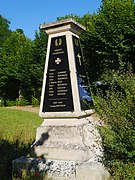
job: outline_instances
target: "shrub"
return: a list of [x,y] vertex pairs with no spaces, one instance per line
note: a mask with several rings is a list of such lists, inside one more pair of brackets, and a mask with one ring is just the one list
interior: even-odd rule
[[[110,169],[111,174],[117,179],[133,179],[135,176],[135,163],[134,165],[135,157],[135,115],[135,76],[130,69],[126,72],[123,70],[119,70],[119,71],[104,75],[104,80],[108,80],[111,82],[112,88],[108,91],[104,97],[99,94],[98,96],[95,96],[95,110],[99,113],[105,124],[103,127],[99,128],[101,135],[103,138],[103,146],[105,154],[105,163]],[[124,95],[122,92],[116,91],[115,87],[115,83],[119,84],[125,92]]]
[[5,106],[3,105],[10,106],[23,106],[31,104],[28,102],[29,101],[23,98],[18,98],[15,100],[6,100],[4,104],[4,102],[3,99],[0,103],[0,107]]
[[39,106],[39,100],[37,98],[33,97],[32,98],[32,106],[35,107]]
[[22,106],[29,105],[29,102],[23,98],[17,98],[16,101],[16,105],[18,106]]
[[16,104],[16,100],[6,100],[6,106],[15,106]]
[[0,98],[0,107],[3,107],[4,105],[4,100],[1,100]]

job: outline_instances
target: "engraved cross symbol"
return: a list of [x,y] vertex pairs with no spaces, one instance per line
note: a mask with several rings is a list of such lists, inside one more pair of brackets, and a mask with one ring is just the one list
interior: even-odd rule
[[60,64],[62,60],[59,58],[58,57],[55,61],[55,63],[59,65]]
[[81,61],[81,57],[79,53],[77,55],[79,61],[80,67],[82,65]]

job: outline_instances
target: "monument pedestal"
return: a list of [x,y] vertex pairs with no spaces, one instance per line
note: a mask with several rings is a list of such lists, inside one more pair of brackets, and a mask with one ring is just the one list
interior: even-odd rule
[[94,121],[92,117],[85,117],[87,118],[75,119],[55,119],[55,121],[51,119],[44,120],[40,127],[37,128],[36,142],[35,143],[33,147],[35,152],[37,156],[43,157],[47,159],[67,160],[80,161],[87,161],[91,158],[95,156],[94,154],[96,150],[97,149],[101,149],[101,139],[95,127]]
[[98,131],[96,127],[102,125],[98,118],[92,115],[92,116],[82,118],[78,119],[55,119],[55,121],[51,119],[44,120],[40,127],[37,128],[36,142],[33,146],[34,153],[38,156],[46,159],[46,163],[51,163],[47,172],[47,176],[52,178],[54,180],[70,180],[68,179],[75,180],[109,180],[110,176],[108,172],[105,168],[102,163],[103,152],[102,147],[102,140]]

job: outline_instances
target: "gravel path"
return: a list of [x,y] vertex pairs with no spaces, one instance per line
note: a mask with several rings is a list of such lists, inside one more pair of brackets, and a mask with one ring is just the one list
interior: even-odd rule
[[[19,110],[31,112],[39,114],[39,107],[25,106],[8,106],[10,107],[5,107],[9,109],[14,109]],[[95,113],[91,115],[94,119],[96,119],[101,120],[99,115],[96,113]]]
[[13,106],[9,107],[6,108],[10,109],[13,109],[25,111],[33,112],[38,114],[39,112],[39,107],[25,106]]

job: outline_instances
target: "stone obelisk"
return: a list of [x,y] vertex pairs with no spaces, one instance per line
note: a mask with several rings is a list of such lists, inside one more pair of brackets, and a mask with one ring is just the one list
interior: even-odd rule
[[45,30],[47,34],[49,34],[47,53],[45,67],[44,79],[43,83],[41,103],[40,110],[40,116],[44,118],[80,118],[91,114],[93,111],[91,94],[90,93],[89,85],[84,65],[83,57],[79,40],[79,36],[85,29],[84,27],[72,19],[68,19],[66,20],[60,21],[46,25],[41,25],[41,29]]
[[[37,128],[36,140],[33,146],[34,154],[39,157],[42,157],[49,161],[53,161],[53,165],[50,168],[49,172],[51,177],[63,177],[69,179],[77,179],[82,176],[87,176],[88,171],[92,173],[91,178],[93,177],[93,172],[95,172],[97,178],[101,177],[101,173],[98,174],[96,169],[100,169],[104,176],[104,169],[101,164],[98,164],[98,157],[102,155],[101,139],[96,128],[96,122],[91,115],[94,113],[92,99],[87,76],[84,64],[83,56],[80,43],[79,36],[85,29],[81,24],[72,19],[66,19],[45,25],[41,25],[41,29],[45,31],[49,35],[48,39],[48,43],[44,74],[40,110],[39,115],[44,119],[43,123]],[[93,162],[95,166],[91,166]]]
[[[49,34],[47,53],[45,65],[44,77],[42,91],[40,110],[39,115],[45,120],[42,124],[37,130],[35,151],[38,156],[44,155],[46,159],[47,158],[73,160],[85,160],[89,159],[90,154],[89,149],[83,142],[83,137],[81,133],[82,130],[77,127],[83,127],[87,122],[86,118],[93,113],[93,105],[87,77],[84,65],[83,57],[80,44],[79,37],[80,33],[86,29],[84,27],[72,19],[67,19],[53,23],[46,25],[42,25],[41,29],[45,30],[47,34]],[[48,139],[44,139],[44,134],[48,134]]]

